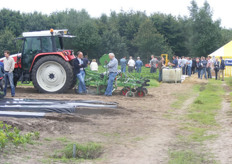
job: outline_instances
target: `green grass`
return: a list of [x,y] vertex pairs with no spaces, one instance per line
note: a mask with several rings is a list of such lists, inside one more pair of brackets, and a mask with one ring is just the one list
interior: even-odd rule
[[22,84],[21,81],[18,81],[17,84],[17,86],[33,86],[33,83],[31,82],[28,84]]
[[154,79],[150,79],[150,82],[148,84],[150,85],[146,88],[157,87],[159,86],[159,82],[158,81]]
[[61,138],[56,138],[57,141],[60,141],[64,143],[69,142],[71,142],[65,137],[59,137]]
[[49,142],[53,140],[54,139],[48,138],[44,138],[44,141],[48,141]]
[[232,87],[232,77],[226,77],[225,80],[226,84],[231,87]]
[[[222,81],[209,80],[208,84],[204,86],[196,86],[193,88],[193,92],[197,92],[199,95],[191,105],[189,106],[185,115],[185,120],[181,123],[183,124],[181,130],[183,134],[178,136],[179,140],[177,145],[180,144],[176,149],[170,151],[170,157],[169,164],[193,164],[197,163],[201,164],[206,163],[217,163],[213,159],[213,157],[208,157],[207,152],[199,151],[200,146],[204,141],[213,139],[217,137],[217,134],[208,134],[208,131],[213,130],[219,127],[215,118],[221,108],[222,98],[224,94],[224,90],[222,86]],[[182,95],[179,96],[177,102],[173,106],[174,108],[179,107],[188,99]],[[193,148],[195,145],[199,150]],[[189,98],[191,97],[191,93],[190,96],[186,96]]]
[[56,151],[54,155],[53,156],[54,158],[65,159],[72,159],[73,157],[73,145],[76,145],[76,153],[75,155],[77,159],[95,159],[100,157],[100,156],[103,152],[103,146],[101,144],[93,142],[89,142],[87,143],[82,144],[76,143],[70,143],[66,145],[63,149]]
[[208,161],[209,157],[207,158],[205,157],[209,155],[203,155],[195,152],[191,150],[180,150],[178,151],[173,151],[169,153],[169,155],[171,159],[168,163],[169,164],[198,164],[213,163],[217,163],[213,160],[209,160]]

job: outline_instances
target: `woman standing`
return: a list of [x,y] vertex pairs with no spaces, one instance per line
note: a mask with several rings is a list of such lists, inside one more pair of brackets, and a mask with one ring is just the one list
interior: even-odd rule
[[215,78],[216,81],[217,79],[217,77],[219,69],[220,61],[219,63],[218,58],[216,58],[216,60],[214,64]]

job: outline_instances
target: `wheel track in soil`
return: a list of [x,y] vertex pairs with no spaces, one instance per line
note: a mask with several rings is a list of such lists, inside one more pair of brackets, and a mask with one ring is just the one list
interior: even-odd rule
[[222,107],[220,111],[219,111],[217,116],[216,119],[220,126],[220,127],[216,132],[219,136],[214,140],[209,141],[206,145],[214,155],[215,160],[221,163],[222,164],[231,164],[232,162],[232,127],[231,129],[232,121],[231,104],[232,103],[225,98],[228,96],[229,96],[230,92],[228,89],[228,87],[225,82],[221,85],[224,87],[225,91],[226,92],[224,98],[223,96]]

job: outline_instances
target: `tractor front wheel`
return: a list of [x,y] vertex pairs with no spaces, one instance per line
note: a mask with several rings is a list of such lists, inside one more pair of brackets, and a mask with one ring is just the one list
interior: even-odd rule
[[67,91],[71,86],[73,82],[73,70],[69,62],[67,62],[63,59],[61,57],[55,56],[49,55],[51,56],[47,56],[43,57],[36,62],[33,68],[32,73],[32,79],[34,86],[39,92],[46,93],[62,93]]

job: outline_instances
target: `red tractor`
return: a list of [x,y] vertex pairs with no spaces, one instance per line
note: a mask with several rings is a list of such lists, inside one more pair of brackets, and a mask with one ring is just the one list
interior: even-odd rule
[[29,83],[32,81],[34,86],[39,92],[46,93],[61,93],[65,92],[69,89],[73,88],[76,82],[76,80],[73,69],[73,59],[75,58],[73,50],[64,50],[63,41],[64,36],[65,37],[71,38],[76,37],[68,34],[68,30],[54,30],[52,29],[47,31],[25,32],[22,34],[23,38],[17,38],[23,40],[22,51],[18,54],[12,55],[16,63],[14,73],[14,83],[17,84],[18,80],[21,79],[22,83]]

